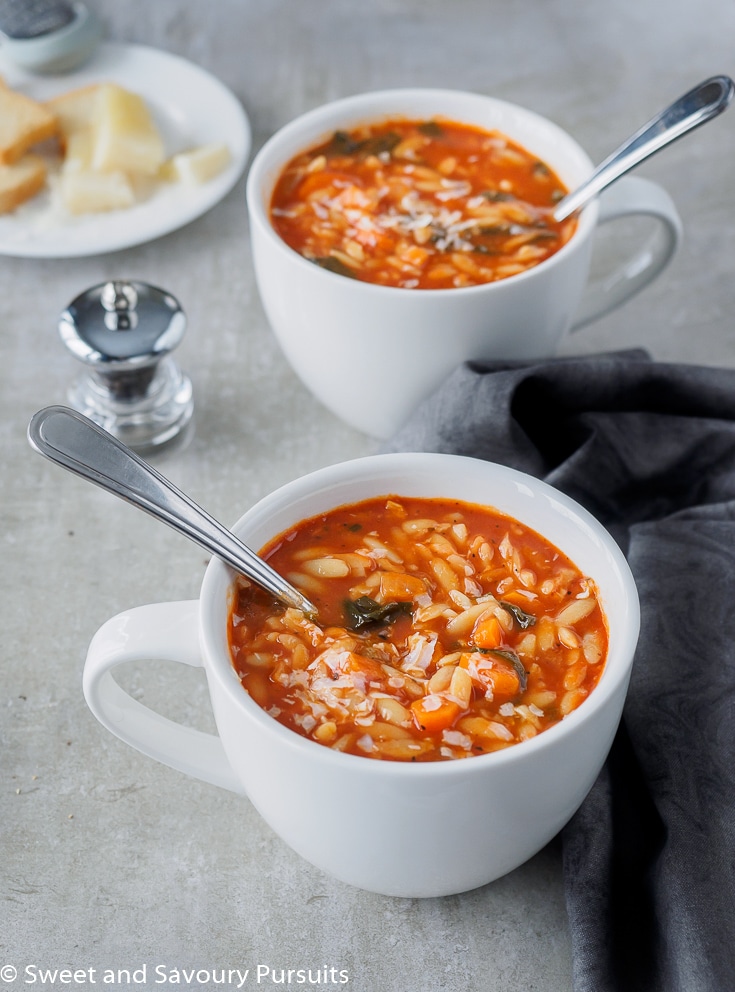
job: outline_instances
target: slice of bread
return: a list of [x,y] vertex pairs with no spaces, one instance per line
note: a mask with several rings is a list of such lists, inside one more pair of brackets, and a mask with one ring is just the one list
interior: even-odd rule
[[30,147],[54,136],[57,131],[57,123],[55,115],[44,105],[0,83],[0,163],[10,164],[19,160]]
[[9,165],[0,164],[0,214],[11,212],[24,202],[37,194],[43,188],[46,178],[46,164],[40,156],[31,153],[26,155],[18,161]]

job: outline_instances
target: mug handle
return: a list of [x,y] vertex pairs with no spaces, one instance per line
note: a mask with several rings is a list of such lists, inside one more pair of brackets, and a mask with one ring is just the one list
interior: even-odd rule
[[124,662],[160,660],[175,661],[194,667],[202,667],[199,643],[199,601],[193,600],[142,606],[122,613],[108,620],[97,632],[90,643],[83,673],[83,692],[92,713],[109,731],[139,751],[173,768],[203,781],[244,795],[244,790],[229,763],[219,737],[184,726],[162,716],[134,699],[117,684],[112,675],[113,669]]
[[577,330],[618,307],[653,281],[670,262],[682,238],[682,223],[672,199],[660,185],[644,178],[627,176],[620,179],[600,196],[598,225],[629,215],[649,215],[660,221],[651,237],[641,249],[613,272],[590,283],[586,289],[572,325],[571,331]]

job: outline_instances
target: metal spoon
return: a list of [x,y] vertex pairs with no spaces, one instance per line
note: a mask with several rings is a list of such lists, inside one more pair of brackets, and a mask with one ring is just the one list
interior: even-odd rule
[[553,212],[555,221],[561,221],[585,205],[605,188],[648,157],[694,128],[704,123],[720,113],[727,107],[735,92],[735,83],[727,76],[722,75],[709,78],[682,96],[641,128],[599,165],[589,178],[579,187],[559,201]]
[[312,603],[234,535],[130,449],[106,431],[80,413],[62,406],[51,406],[38,411],[29,422],[28,438],[32,447],[47,458],[144,510],[186,536],[288,605],[313,616],[317,612]]

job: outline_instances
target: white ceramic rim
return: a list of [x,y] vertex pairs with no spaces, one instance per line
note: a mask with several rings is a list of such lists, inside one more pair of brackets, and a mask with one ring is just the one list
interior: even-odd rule
[[[230,594],[234,572],[216,558],[209,562],[202,585],[200,599],[200,631],[204,666],[208,674],[262,730],[265,742],[274,735],[280,745],[299,750],[310,747],[314,761],[356,763],[362,774],[386,776],[417,775],[442,777],[463,774],[482,774],[490,763],[499,765],[532,759],[534,752],[550,747],[558,739],[574,733],[578,725],[592,720],[629,677],[638,636],[640,615],[638,595],[632,574],[622,551],[607,530],[585,509],[569,497],[541,480],[502,465],[486,462],[498,476],[515,485],[525,487],[554,506],[557,512],[573,520],[607,559],[610,572],[624,598],[627,608],[625,629],[614,634],[613,650],[608,656],[601,678],[591,695],[565,719],[535,737],[502,750],[461,760],[408,763],[378,760],[333,750],[298,734],[267,714],[244,690],[231,662],[229,651],[220,649],[226,642],[226,631],[220,630],[214,617],[216,606],[214,597]],[[309,493],[327,493],[352,475],[395,465],[417,465],[430,459],[440,459],[447,468],[452,460],[478,462],[484,460],[444,454],[411,452],[371,455],[325,467],[281,487],[255,504],[232,529],[238,534],[244,522],[269,513],[269,508],[284,508]],[[396,491],[387,484],[385,492]]]
[[[518,115],[545,134],[554,138],[574,162],[579,174],[572,177],[545,153],[543,159],[567,185],[579,182],[593,171],[593,165],[588,155],[570,135],[551,120],[523,107],[488,95],[453,89],[405,88],[369,92],[343,98],[317,107],[297,117],[279,129],[266,141],[253,160],[247,178],[246,195],[251,224],[256,224],[267,239],[296,262],[313,269],[316,277],[330,280],[344,277],[314,265],[285,243],[270,224],[268,208],[275,183],[283,167],[297,154],[326,140],[339,127],[349,128],[385,117],[400,116],[415,117],[419,111],[406,109],[411,104],[426,102],[428,109],[435,104],[438,108],[433,114],[484,126],[472,112],[461,114],[443,110],[441,106],[462,101],[469,107],[490,107],[500,114]],[[577,228],[570,240],[556,253],[536,266],[498,281],[475,286],[441,289],[442,295],[487,292],[500,285],[522,281],[531,277],[537,271],[561,264],[570,252],[575,250],[580,240],[591,233],[597,221],[598,203],[594,200],[579,213]],[[406,293],[406,288],[380,285],[355,279],[355,292]],[[410,293],[433,294],[440,290],[413,288]],[[508,132],[508,137],[527,148],[529,143]]]

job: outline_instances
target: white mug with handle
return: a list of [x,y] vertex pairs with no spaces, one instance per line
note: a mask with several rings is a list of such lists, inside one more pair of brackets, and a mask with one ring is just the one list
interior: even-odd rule
[[[609,650],[603,674],[591,695],[561,722],[533,738],[500,751],[456,761],[396,762],[343,753],[301,736],[272,718],[243,688],[231,660],[227,630],[235,574],[215,558],[207,568],[199,600],[139,606],[107,621],[91,640],[82,685],[91,711],[108,730],[138,750],[184,773],[247,796],[278,835],[308,861],[346,883],[388,895],[420,898],[462,892],[500,877],[537,853],[565,824],[590,790],[611,745],[624,704],[639,627],[639,606],[634,581],[622,552],[603,526],[575,502],[538,479],[486,461],[447,454],[394,452],[331,465],[282,487],[251,508],[233,528],[240,538],[258,549],[299,522],[334,507],[385,494],[449,498],[492,505],[543,534],[593,579],[609,625]],[[218,733],[217,737],[171,721],[128,695],[114,679],[114,670],[122,663],[157,659],[204,667]]]
[[[335,131],[390,117],[413,119],[447,118],[502,133],[547,164],[569,189],[575,189],[594,172],[590,158],[574,139],[554,123],[526,109],[488,96],[451,90],[409,89],[368,93],[343,99],[310,111],[283,127],[264,145],[251,166],[247,186],[253,260],[261,298],[270,326],[295,371],[319,400],[349,425],[380,439],[392,434],[417,406],[458,365],[465,361],[532,360],[553,357],[569,328],[581,327],[619,306],[652,282],[667,267],[679,244],[683,227],[672,199],[660,185],[640,177],[624,177],[581,210],[575,234],[555,255],[518,275],[474,287],[431,290],[394,288],[346,278],[311,263],[287,245],[275,231],[268,216],[274,186],[285,165],[296,155],[324,141]],[[643,214],[657,222],[653,236],[636,244],[618,269],[590,282],[589,273],[595,233],[600,225]]]

